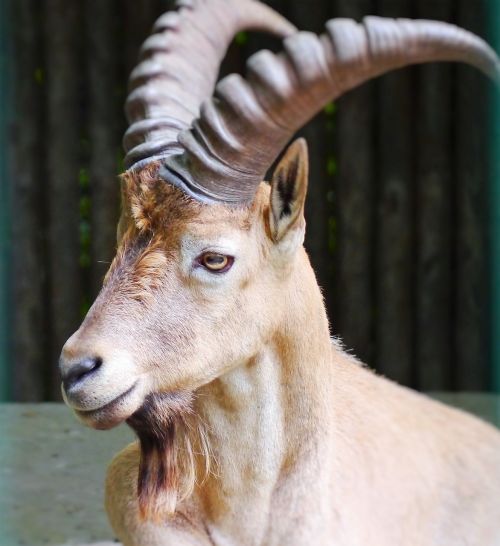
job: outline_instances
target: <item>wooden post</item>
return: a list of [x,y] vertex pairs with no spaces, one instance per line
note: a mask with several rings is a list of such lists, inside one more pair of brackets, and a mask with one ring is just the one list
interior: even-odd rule
[[87,55],[87,68],[89,91],[88,109],[89,169],[90,196],[91,256],[90,300],[94,299],[101,287],[103,278],[115,253],[116,241],[116,227],[119,209],[119,193],[118,172],[120,167],[119,160],[121,155],[122,101],[117,100],[117,90],[125,83],[119,81],[121,76],[117,61],[119,54],[119,21],[116,17],[116,3],[111,1],[90,0],[86,3]]
[[47,249],[50,262],[49,277],[49,302],[47,317],[51,324],[51,333],[49,357],[47,372],[51,398],[60,399],[60,383],[57,363],[62,346],[67,339],[78,327],[81,320],[80,306],[83,300],[82,280],[79,263],[80,247],[79,230],[80,226],[79,209],[80,196],[79,173],[82,163],[81,150],[82,124],[80,108],[80,91],[84,71],[80,54],[80,40],[82,36],[80,3],[63,0],[47,0],[44,7],[46,56],[49,60],[47,67],[47,120],[44,132],[45,154],[47,165],[46,179],[41,181],[49,199],[48,214],[48,236]]
[[15,86],[14,102],[16,115],[12,146],[15,175],[11,180],[12,207],[12,235],[16,243],[12,250],[12,284],[13,288],[12,329],[13,342],[12,347],[13,394],[15,401],[41,401],[47,398],[47,367],[49,360],[50,315],[48,311],[47,278],[46,233],[48,221],[47,204],[49,183],[45,169],[45,160],[42,143],[48,135],[44,125],[44,91],[47,76],[43,60],[42,14],[39,6],[28,0],[13,1],[13,16],[16,24],[12,26],[14,34],[14,61],[13,66]]
[[11,341],[12,331],[11,327],[12,307],[11,291],[12,287],[11,276],[11,210],[11,176],[8,163],[10,147],[10,141],[12,137],[10,133],[12,104],[12,66],[11,62],[12,54],[10,44],[11,37],[7,23],[10,19],[11,5],[10,0],[0,0],[0,73],[6,78],[0,87],[0,402],[9,399],[12,393],[12,376],[10,364],[12,360]]
[[[500,97],[496,89],[492,89],[491,101],[493,109],[493,115],[489,124],[490,144],[489,150],[490,180],[489,202],[490,224],[491,272],[490,278],[491,306],[490,344],[492,369],[492,388],[500,394]],[[495,0],[490,0],[487,4],[488,8],[489,36],[498,54],[500,53],[500,4]]]
[[[334,294],[334,310],[332,318],[332,325],[335,333],[340,335],[347,348],[368,364],[374,365],[373,343],[374,327],[374,309],[373,278],[375,231],[375,199],[376,179],[374,139],[375,84],[371,82],[351,91],[338,101],[335,122],[335,138],[334,155],[338,166],[334,181],[335,216],[337,227],[335,255]],[[336,16],[353,18],[359,21],[365,14],[374,13],[374,0],[361,0],[354,2],[347,0],[336,0]]]
[[[486,91],[488,83],[483,75],[469,67],[461,65],[456,68],[457,78],[455,83],[456,95],[455,177],[456,191],[455,256],[455,309],[456,323],[454,349],[454,387],[458,390],[483,390],[489,387],[489,361],[487,335],[488,302],[486,221],[488,208],[486,200],[487,190],[487,117],[486,112],[487,96]],[[484,2],[471,2],[467,0],[458,0],[458,13],[457,24],[483,37],[486,33],[486,11]]]
[[[139,49],[144,41],[148,36],[156,19],[162,14],[165,9],[165,3],[158,0],[142,0],[139,2],[136,0],[124,0],[121,4],[123,12],[124,31],[123,40],[123,50],[125,54],[125,77],[127,78],[132,70],[137,64],[139,56]],[[173,2],[169,1],[169,6],[173,7]]]
[[[322,288],[329,315],[332,316],[333,285],[331,281],[333,268],[333,254],[329,246],[329,224],[331,208],[327,196],[333,192],[333,182],[332,177],[328,175],[328,157],[333,154],[333,143],[327,139],[327,117],[323,110],[299,132],[306,139],[309,147],[309,185],[305,211],[307,226],[305,244],[319,283]],[[290,0],[286,14],[288,18],[301,29],[318,33],[324,32],[324,26],[326,21],[334,15],[330,4],[323,2],[312,10],[310,5],[302,0]]]
[[[453,164],[452,149],[452,93],[451,64],[434,64],[418,67],[416,121],[417,134],[416,195],[416,222],[417,226],[416,257],[416,315],[415,350],[417,385],[424,390],[449,390],[451,386],[452,294],[452,242],[453,196],[452,183]],[[418,3],[417,17],[450,22],[452,17],[452,0],[423,0]]]
[[[377,312],[376,325],[376,366],[380,372],[404,385],[410,385],[413,380],[414,329],[413,318],[414,300],[413,296],[414,278],[414,168],[415,162],[413,130],[414,124],[413,96],[414,72],[407,68],[384,76],[378,83],[378,128],[377,135],[378,177],[376,267]],[[412,2],[408,0],[380,0],[379,5],[379,15],[390,17],[412,17]]]

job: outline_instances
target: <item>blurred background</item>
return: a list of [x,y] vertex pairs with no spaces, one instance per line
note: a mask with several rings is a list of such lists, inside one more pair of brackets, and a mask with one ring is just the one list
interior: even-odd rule
[[[493,86],[471,68],[442,64],[401,70],[370,83],[331,104],[301,132],[309,142],[311,167],[306,245],[323,291],[334,334],[342,338],[347,348],[379,372],[403,384],[425,391],[492,391],[500,389],[500,290],[494,281],[500,278],[500,119]],[[115,228],[119,211],[118,173],[122,170],[121,138],[126,126],[123,111],[127,78],[154,20],[173,3],[165,0],[0,0],[0,399],[22,401],[61,400],[57,364],[62,345],[79,324],[94,299],[115,250]],[[274,0],[268,2],[302,29],[321,32],[326,19],[339,16],[359,19],[365,15],[428,18],[454,22],[486,38],[500,50],[500,0]],[[246,57],[262,47],[279,49],[279,42],[263,35],[239,33],[220,72],[243,71]]]

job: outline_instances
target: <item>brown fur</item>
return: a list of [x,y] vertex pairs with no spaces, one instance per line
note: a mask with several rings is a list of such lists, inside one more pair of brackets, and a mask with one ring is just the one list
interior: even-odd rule
[[209,465],[210,457],[208,446],[199,420],[193,415],[192,395],[187,393],[177,393],[173,394],[155,394],[149,396],[139,410],[126,421],[136,433],[140,442],[141,454],[138,478],[138,496],[140,517],[144,520],[157,521],[175,513],[176,505],[190,495],[194,489],[196,477],[195,462],[195,448],[190,438],[196,437],[198,446],[204,451],[200,454]]
[[125,172],[122,176],[122,185],[124,189],[124,203],[128,209],[137,229],[141,232],[153,232],[164,231],[166,226],[172,227],[194,216],[202,205],[187,196],[178,189],[166,183],[158,183],[158,163],[152,163],[140,171]]

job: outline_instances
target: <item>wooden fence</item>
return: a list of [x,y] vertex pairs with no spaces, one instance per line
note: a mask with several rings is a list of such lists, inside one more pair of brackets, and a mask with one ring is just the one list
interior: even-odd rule
[[[311,175],[307,209],[308,227],[306,244],[324,292],[334,334],[341,336],[349,349],[380,372],[400,382],[421,389],[488,389],[490,378],[487,331],[488,300],[486,216],[487,204],[487,100],[489,88],[484,78],[465,66],[437,65],[402,70],[368,84],[330,105],[302,131],[310,145]],[[125,128],[122,111],[128,74],[135,63],[138,49],[155,19],[170,3],[158,0],[11,0],[14,80],[15,122],[11,129],[12,261],[12,357],[13,397],[18,400],[60,399],[57,360],[64,341],[77,327],[96,294],[114,250],[115,230],[119,206],[116,174],[122,169],[121,137]],[[367,14],[432,18],[455,22],[484,36],[487,1],[447,0],[275,0],[270,3],[300,28],[320,32],[326,19],[339,15],[358,19]],[[279,43],[263,35],[241,34],[231,47],[222,71],[243,71],[245,57],[261,47],[277,48]]]

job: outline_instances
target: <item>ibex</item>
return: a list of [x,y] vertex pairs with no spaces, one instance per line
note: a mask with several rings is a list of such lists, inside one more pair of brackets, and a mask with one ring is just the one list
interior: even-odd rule
[[[330,20],[322,36],[298,31],[282,17],[256,0],[181,0],[178,11],[161,16],[142,49],[140,63],[132,73],[126,109],[130,125],[124,139],[127,171],[122,175],[122,214],[118,227],[118,250],[99,295],[78,331],[64,344],[60,364],[65,400],[86,425],[105,430],[125,421],[135,430],[140,440],[119,453],[109,467],[106,489],[106,509],[117,536],[127,546],[212,545],[363,546],[500,545],[500,434],[486,423],[399,386],[369,371],[332,339],[320,290],[304,248],[304,204],[308,180],[307,148],[303,139],[291,144],[275,169],[270,184],[261,181],[293,133],[329,102],[371,78],[404,65],[432,61],[465,61],[500,82],[500,62],[491,48],[475,35],[446,23],[366,17],[360,24],[346,19]],[[216,83],[219,65],[234,34],[245,29],[261,29],[283,38],[283,52],[260,51],[248,60],[246,78],[233,74]]]

